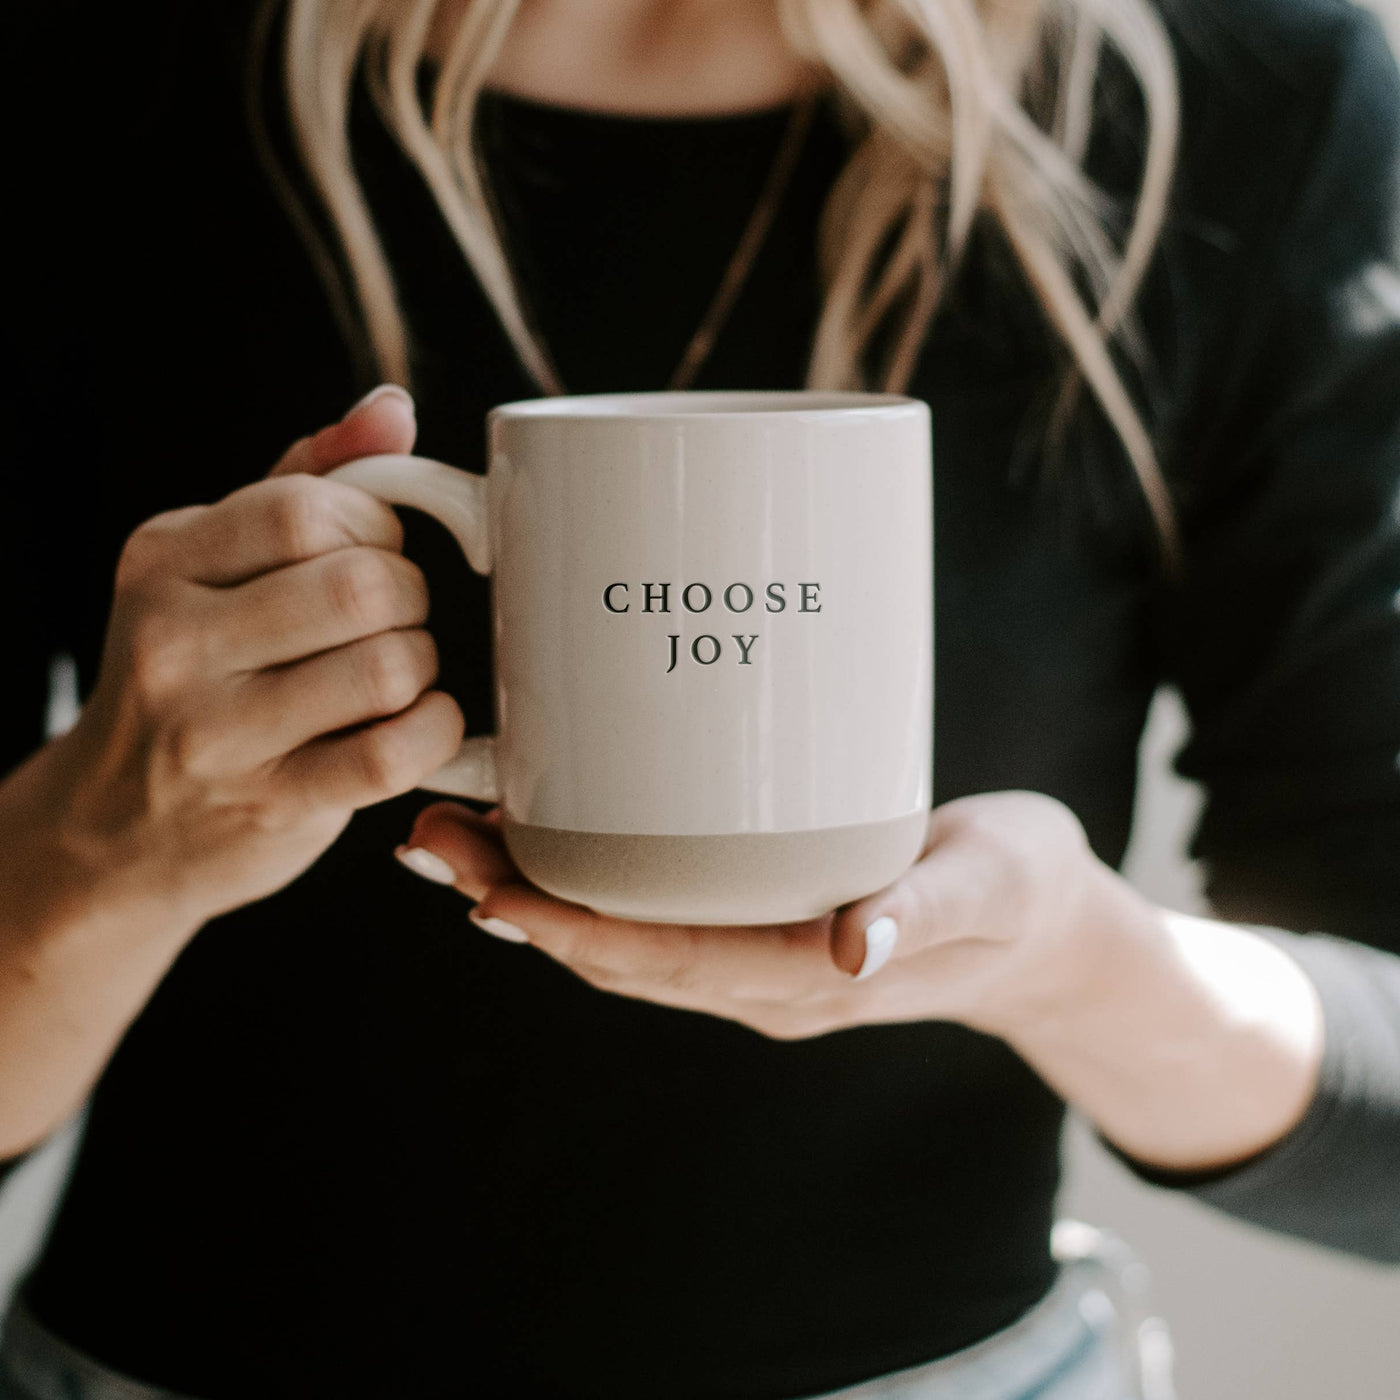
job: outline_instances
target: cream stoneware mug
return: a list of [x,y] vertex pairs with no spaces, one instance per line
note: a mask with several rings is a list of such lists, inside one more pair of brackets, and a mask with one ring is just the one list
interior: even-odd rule
[[488,470],[480,475],[414,456],[366,457],[330,472],[387,502],[426,510],[453,532],[473,569],[491,575],[497,735],[467,738],[456,758],[422,784],[426,789],[500,803],[503,841],[524,876],[544,890],[613,917],[694,924],[767,924],[814,918],[897,879],[918,855],[931,802],[933,680],[931,438],[927,404],[897,395],[796,391],[565,396],[500,405],[487,414]]

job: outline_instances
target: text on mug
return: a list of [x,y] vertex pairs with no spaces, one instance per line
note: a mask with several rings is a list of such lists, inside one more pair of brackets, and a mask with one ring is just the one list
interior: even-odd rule
[[[714,591],[704,582],[690,582],[680,589],[680,605],[690,613],[704,613],[714,601]],[[643,602],[640,612],[671,613],[669,582],[642,582]],[[705,633],[693,638],[689,648],[692,659],[698,664],[707,666],[715,663],[723,653],[723,644],[716,635]],[[735,582],[724,588],[721,595],[724,606],[732,613],[745,613],[755,605],[755,592],[747,583]],[[608,584],[602,591],[602,604],[609,613],[623,614],[631,611],[628,582],[618,581]],[[822,607],[818,599],[820,583],[799,581],[799,612],[819,613]],[[787,605],[784,583],[774,582],[766,585],[764,610],[771,613],[783,612]],[[737,665],[752,665],[750,651],[759,634],[729,634],[738,647]],[[669,662],[665,672],[673,671],[678,661],[680,634],[667,634],[669,645]]]

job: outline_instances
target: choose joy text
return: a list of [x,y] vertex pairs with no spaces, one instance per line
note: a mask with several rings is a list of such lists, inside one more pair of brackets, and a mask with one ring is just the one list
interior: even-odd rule
[[[730,583],[716,598],[715,591],[703,582],[686,583],[683,588],[668,582],[645,582],[635,585],[620,581],[608,584],[602,591],[602,606],[610,613],[623,614],[635,611],[645,613],[672,613],[673,587],[681,609],[691,613],[706,613],[714,603],[735,614],[747,613],[758,604],[754,589],[744,582]],[[688,651],[695,664],[712,665],[726,652],[721,636],[702,632],[691,641]],[[818,582],[795,583],[795,611],[811,613],[821,612]],[[762,608],[767,613],[781,613],[789,606],[786,584],[772,581],[764,588]],[[752,650],[759,637],[755,634],[726,634],[736,645],[729,649],[737,665],[753,665]],[[668,673],[676,668],[680,653],[680,633],[667,634],[669,649]]]

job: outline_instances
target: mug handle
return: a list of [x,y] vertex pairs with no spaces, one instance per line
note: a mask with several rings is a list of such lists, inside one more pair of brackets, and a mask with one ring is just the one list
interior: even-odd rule
[[[345,482],[365,490],[387,504],[410,506],[427,512],[447,528],[456,539],[473,571],[489,576],[492,565],[489,537],[485,476],[422,457],[404,454],[379,454],[358,459],[325,473],[325,477]],[[424,789],[492,803],[500,800],[493,735],[466,737],[456,755],[417,786]]]

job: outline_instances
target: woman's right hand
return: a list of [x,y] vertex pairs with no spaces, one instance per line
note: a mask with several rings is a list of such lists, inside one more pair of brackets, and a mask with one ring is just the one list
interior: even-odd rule
[[295,444],[269,476],[214,503],[166,512],[140,525],[123,547],[99,677],[74,729],[49,747],[51,837],[102,899],[167,914],[173,926],[193,929],[209,917],[267,895],[296,878],[334,841],[356,809],[409,790],[454,754],[463,734],[463,717],[451,697],[430,688],[438,672],[435,646],[424,629],[429,601],[422,573],[401,554],[402,528],[392,510],[361,489],[316,475],[357,456],[410,450],[415,436],[412,401],[399,389],[362,400],[341,422]]

